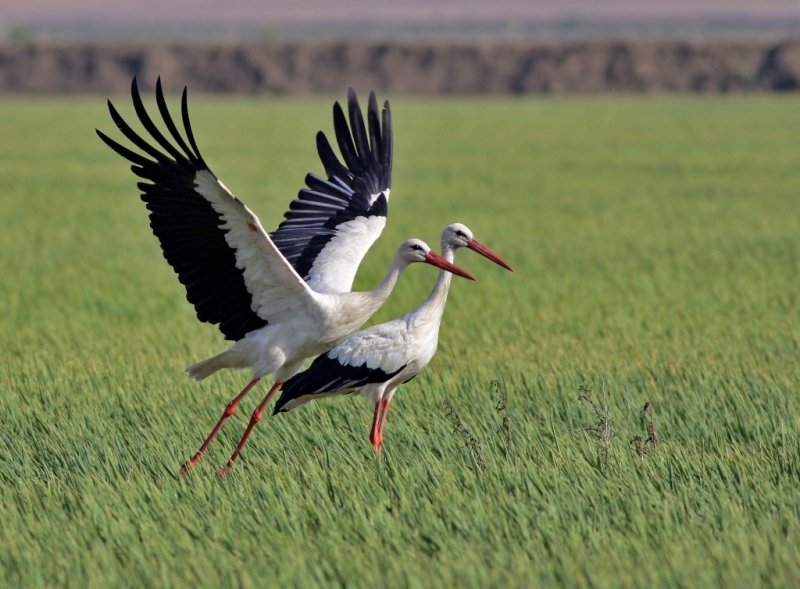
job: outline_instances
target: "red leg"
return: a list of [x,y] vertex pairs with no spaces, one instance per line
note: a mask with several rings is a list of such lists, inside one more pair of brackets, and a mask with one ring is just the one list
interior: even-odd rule
[[252,415],[249,423],[237,447],[224,468],[219,469],[217,472],[220,476],[226,475],[232,468],[234,463],[239,457],[242,449],[257,423],[260,421],[267,406],[276,392],[279,390],[283,383],[282,381],[276,381],[267,394],[256,408]]
[[252,389],[260,380],[260,378],[255,378],[228,404],[218,421],[212,430],[198,450],[181,468],[181,474],[187,474],[192,467],[200,460],[202,456],[221,429],[225,421],[237,412],[239,403]]
[[378,435],[378,428],[379,418],[382,408],[382,400],[379,399],[375,404],[373,420],[370,435],[370,439],[371,443],[376,451],[380,453],[381,447]]
[[390,400],[378,400],[375,405],[375,409],[370,437],[371,442],[376,451],[379,452],[382,450],[383,440],[383,432],[385,421],[389,408]]
[[383,407],[379,420],[379,442],[380,448],[382,448],[384,439],[384,428],[386,419],[389,411],[391,401],[390,399],[386,399],[382,401]]

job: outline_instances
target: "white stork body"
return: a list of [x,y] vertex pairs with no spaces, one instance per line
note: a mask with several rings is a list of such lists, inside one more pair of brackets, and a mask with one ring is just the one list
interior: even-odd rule
[[[357,391],[371,400],[375,408],[370,440],[377,451],[382,448],[384,424],[392,398],[399,386],[411,380],[429,364],[436,352],[440,325],[446,303],[451,277],[448,272],[440,272],[430,294],[420,306],[400,318],[357,332],[326,353],[316,358],[307,370],[291,378],[283,385],[282,394],[275,406],[275,413],[290,410],[315,398]],[[442,251],[445,258],[452,263],[458,248],[467,247],[476,251],[507,269],[512,270],[504,261],[472,237],[472,233],[466,226],[457,223],[448,226],[442,233]]]
[[394,261],[384,279],[375,289],[365,292],[319,293],[297,278],[295,288],[283,290],[274,283],[264,304],[271,309],[271,321],[265,326],[250,332],[222,353],[187,368],[187,374],[199,381],[222,368],[252,368],[253,379],[259,379],[268,374],[275,374],[276,381],[282,382],[297,372],[304,360],[330,349],[361,327],[380,307],[390,295],[402,272],[410,263],[424,262],[469,276],[441,259],[422,241],[413,239],[405,242],[398,248]]
[[159,80],[155,88],[158,108],[171,140],[160,131],[145,109],[134,77],[131,93],[137,116],[150,136],[150,143],[137,134],[108,102],[112,120],[139,152],[127,148],[98,131],[98,135],[112,149],[133,163],[132,171],[146,182],[137,183],[150,213],[150,224],[161,245],[165,257],[177,274],[201,321],[217,324],[226,338],[236,342],[226,351],[186,369],[190,376],[199,380],[222,368],[252,368],[253,378],[243,391],[229,403],[218,422],[185,469],[198,461],[227,418],[234,414],[241,400],[264,375],[275,374],[276,381],[250,421],[257,422],[265,406],[284,380],[299,370],[303,360],[332,347],[361,326],[384,302],[409,263],[424,262],[468,276],[416,239],[401,244],[385,280],[372,291],[349,293],[358,265],[385,225],[391,181],[392,147],[391,118],[387,102],[380,114],[374,94],[370,95],[367,127],[352,89],[348,97],[349,125],[340,104],[333,105],[335,136],[345,164],[340,163],[323,132],[317,133],[317,149],[328,178],[307,174],[304,187],[276,231],[268,235],[254,213],[233,195],[211,171],[199,153],[189,120],[186,88],[183,93],[181,113],[185,137],[180,133],[167,108]]

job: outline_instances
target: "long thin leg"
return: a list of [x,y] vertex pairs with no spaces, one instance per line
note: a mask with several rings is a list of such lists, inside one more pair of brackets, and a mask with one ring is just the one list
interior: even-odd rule
[[276,381],[267,394],[255,409],[252,415],[249,423],[236,449],[231,456],[225,467],[218,470],[217,473],[222,476],[226,475],[232,468],[235,461],[239,458],[241,451],[255,426],[260,421],[267,406],[276,392],[279,390],[284,381]]
[[387,413],[389,409],[390,400],[381,399],[376,402],[372,426],[370,436],[371,443],[377,452],[382,451],[383,439],[383,430]]
[[237,412],[239,403],[252,389],[260,380],[260,378],[255,378],[228,404],[215,426],[195,454],[185,463],[181,466],[181,474],[187,474],[192,467],[200,460],[202,456],[221,429],[225,421]]
[[378,436],[378,427],[379,417],[382,410],[382,400],[378,399],[375,403],[373,419],[370,434],[370,439],[371,443],[376,451],[380,452],[380,446]]
[[390,407],[391,399],[386,399],[382,401],[384,405],[379,420],[379,433],[378,431],[380,449],[382,449],[384,438],[384,429],[385,423]]

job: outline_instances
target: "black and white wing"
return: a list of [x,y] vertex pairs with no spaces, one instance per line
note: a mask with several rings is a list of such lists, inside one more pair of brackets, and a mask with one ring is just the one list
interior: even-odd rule
[[398,374],[412,361],[411,354],[412,341],[409,337],[404,319],[400,319],[374,326],[356,333],[331,350],[317,357],[307,369],[287,380],[282,387],[282,393],[274,408],[274,414],[292,409],[316,397],[347,393],[371,383],[381,383],[389,381]]
[[138,151],[124,147],[98,130],[98,135],[109,147],[132,163],[132,172],[145,181],[137,183],[142,192],[141,197],[150,212],[150,226],[158,239],[166,259],[176,272],[200,321],[216,324],[227,339],[237,340],[277,319],[299,312],[313,312],[316,308],[316,296],[286,260],[264,230],[258,218],[219,181],[202,159],[192,132],[187,107],[187,90],[183,90],[181,110],[185,139],[179,131],[168,110],[159,78],[156,87],[156,99],[159,111],[170,138],[161,133],[145,109],[134,77],[131,90],[136,116],[150,136],[149,142],[136,133],[124,120],[109,101],[109,111],[116,125]]
[[318,152],[328,179],[309,173],[305,180],[307,188],[302,189],[285,214],[285,219],[270,237],[299,274],[315,291],[329,293],[350,292],[358,266],[385,226],[391,183],[393,136],[389,103],[385,102],[380,113],[374,92],[370,93],[366,127],[355,92],[350,88],[348,95],[348,121],[338,101],[333,108],[335,136],[344,164],[337,158],[325,134],[320,131],[316,138]]

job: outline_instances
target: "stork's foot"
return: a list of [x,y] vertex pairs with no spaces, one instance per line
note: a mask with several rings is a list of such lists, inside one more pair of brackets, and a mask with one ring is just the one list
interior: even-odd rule
[[199,451],[193,455],[191,459],[188,460],[181,466],[180,473],[181,476],[187,476],[191,470],[203,456],[203,452]]

